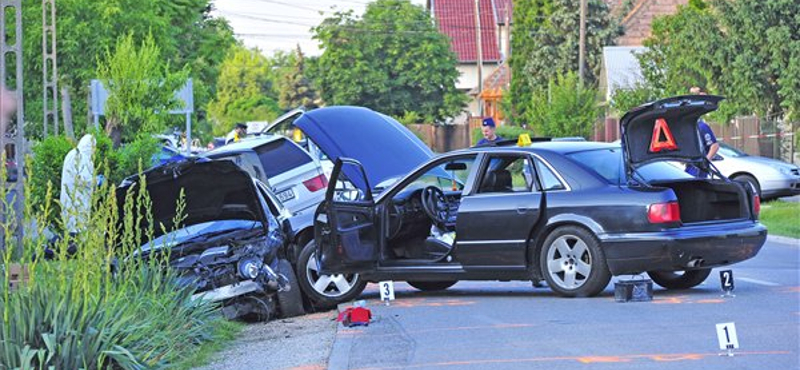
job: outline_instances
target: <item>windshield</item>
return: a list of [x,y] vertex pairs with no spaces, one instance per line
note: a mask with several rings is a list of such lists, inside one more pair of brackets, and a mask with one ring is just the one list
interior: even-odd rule
[[725,157],[734,157],[732,158],[740,157],[744,157],[749,155],[727,144],[723,143],[719,143],[720,145],[718,152],[718,154],[719,154]]
[[182,228],[165,234],[145,244],[141,248],[141,252],[148,252],[152,248],[159,249],[167,245],[171,247],[184,243],[191,240],[196,240],[200,238],[221,235],[232,231],[245,230],[250,230],[262,227],[260,222],[244,220],[223,220],[219,221],[213,221],[201,223]]
[[[618,185],[624,183],[624,177],[622,153],[622,148],[610,148],[604,149],[592,150],[570,153],[566,156],[571,158],[584,167],[596,173],[608,181],[609,183]],[[643,177],[645,181],[649,182],[657,180],[663,180],[692,178],[691,174],[687,174],[681,166],[677,166],[666,162],[654,162],[638,168],[637,173]]]

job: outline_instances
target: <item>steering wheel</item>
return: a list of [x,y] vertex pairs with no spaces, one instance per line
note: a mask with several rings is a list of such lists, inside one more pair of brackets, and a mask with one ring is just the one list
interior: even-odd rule
[[428,216],[438,225],[444,225],[449,218],[450,208],[443,191],[439,188],[435,186],[427,186],[422,191],[421,198],[423,209]]

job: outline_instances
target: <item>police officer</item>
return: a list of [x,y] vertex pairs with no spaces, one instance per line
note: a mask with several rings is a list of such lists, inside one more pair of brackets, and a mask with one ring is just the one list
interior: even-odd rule
[[497,142],[503,139],[495,134],[496,126],[495,122],[492,117],[487,117],[482,120],[481,126],[483,137],[482,139],[478,141],[477,146],[486,145],[496,145],[496,141]]
[[[701,117],[697,122],[706,157],[710,162],[719,150],[719,144],[712,129],[710,127]],[[708,178],[708,173],[693,165],[687,165],[686,172],[698,178]],[[695,87],[690,88],[690,93],[694,95],[705,95],[706,93],[699,87],[695,86]]]
[[232,142],[238,142],[242,139],[246,137],[247,133],[247,125],[244,123],[236,123],[234,130],[226,136],[225,144],[228,144]]

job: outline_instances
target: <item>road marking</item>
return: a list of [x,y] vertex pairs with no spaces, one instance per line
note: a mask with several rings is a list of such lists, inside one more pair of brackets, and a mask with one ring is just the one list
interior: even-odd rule
[[[562,356],[509,359],[495,359],[450,361],[408,364],[400,365],[379,366],[359,368],[355,370],[378,370],[401,369],[445,367],[454,367],[463,368],[466,366],[472,366],[478,368],[484,367],[489,364],[520,363],[550,362],[565,361],[576,361],[584,364],[597,363],[623,363],[642,360],[646,361],[661,362],[692,361],[696,361],[708,358],[715,358],[719,356],[718,352],[712,353],[687,353],[665,354],[646,354],[630,355],[608,356]],[[744,351],[742,352],[736,352],[736,356],[773,355],[792,355],[797,353],[790,351]]]
[[[406,331],[406,334],[418,334],[434,332],[462,331],[485,330],[528,328],[536,325],[531,324],[497,324],[497,325],[454,327],[447,327],[418,330]],[[375,334],[367,333],[361,330],[351,329],[342,329],[336,335],[349,335],[374,337],[389,336],[397,335],[395,333],[383,334]]]
[[771,282],[757,279],[742,277],[737,277],[736,280],[743,281],[759,285],[769,286],[772,287],[777,287],[782,285],[780,284]]

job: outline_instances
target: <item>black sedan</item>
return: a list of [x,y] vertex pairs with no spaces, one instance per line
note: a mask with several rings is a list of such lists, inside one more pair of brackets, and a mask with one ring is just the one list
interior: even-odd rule
[[[363,168],[357,160],[338,157],[326,196],[315,216],[316,251],[322,273],[358,273],[367,281],[402,280],[422,290],[445,289],[459,280],[545,280],[556,293],[565,296],[595,296],[607,286],[612,275],[647,272],[657,284],[669,289],[688,289],[704,281],[713,267],[735,263],[755,256],[765,242],[767,230],[758,220],[760,201],[752,188],[721,176],[705,159],[696,126],[698,117],[717,108],[719,96],[675,97],[646,105],[627,114],[621,121],[623,136],[622,145],[586,142],[539,142],[527,147],[474,148],[448,153],[432,159],[396,181],[384,181],[379,192],[369,186],[369,168]],[[695,178],[666,162],[676,160],[700,166],[713,174],[711,179]]]

